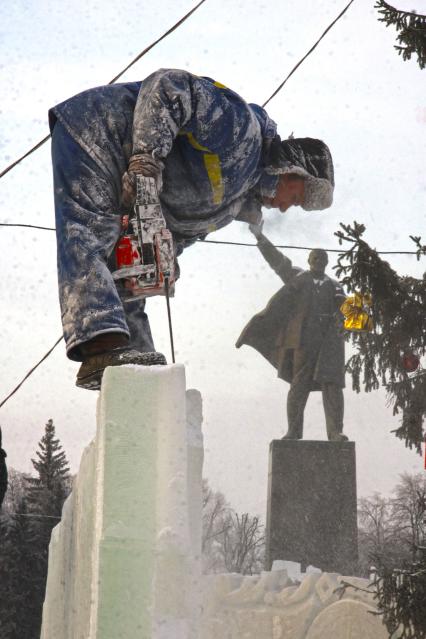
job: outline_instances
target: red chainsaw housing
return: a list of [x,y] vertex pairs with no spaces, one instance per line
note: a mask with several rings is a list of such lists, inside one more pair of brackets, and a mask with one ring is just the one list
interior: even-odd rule
[[129,235],[123,235],[120,239],[116,247],[116,268],[119,269],[126,266],[131,266],[139,260],[140,260],[140,256],[136,246]]

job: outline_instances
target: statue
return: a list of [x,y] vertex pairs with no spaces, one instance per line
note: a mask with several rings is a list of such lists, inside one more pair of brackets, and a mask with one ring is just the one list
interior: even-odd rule
[[236,344],[237,348],[244,344],[251,346],[263,355],[277,370],[280,378],[290,383],[287,401],[288,432],[282,439],[302,439],[304,410],[310,391],[322,390],[328,440],[345,442],[348,438],[343,433],[344,400],[343,396],[345,365],[344,336],[339,308],[345,298],[341,284],[324,274],[328,259],[326,251],[319,249],[312,250],[308,257],[309,270],[303,270],[293,266],[292,261],[275,248],[262,232],[262,225],[250,225],[250,229],[257,239],[257,245],[264,258],[285,284],[271,299],[265,309],[252,318],[242,332]]

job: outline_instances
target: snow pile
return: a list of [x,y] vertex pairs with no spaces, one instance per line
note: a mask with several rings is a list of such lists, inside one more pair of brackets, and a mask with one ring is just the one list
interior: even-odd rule
[[201,397],[197,390],[185,393],[185,374],[182,365],[148,367],[126,366],[106,369],[98,407],[98,426],[95,441],[85,450],[73,491],[65,504],[61,523],[54,529],[49,552],[49,571],[43,615],[42,639],[124,639],[136,637],[140,639],[199,639],[198,625],[201,606],[200,593],[202,439],[201,434]]
[[[247,576],[233,574],[208,576],[205,586],[205,606],[200,635],[202,639],[385,639],[389,636],[379,617],[369,614],[377,610],[372,593],[368,592],[368,580],[352,577],[343,577],[335,573],[308,572],[302,579],[301,583],[292,581],[286,569],[279,569],[269,572],[263,572],[259,575]],[[364,590],[347,589],[341,593],[342,582],[348,582]]]

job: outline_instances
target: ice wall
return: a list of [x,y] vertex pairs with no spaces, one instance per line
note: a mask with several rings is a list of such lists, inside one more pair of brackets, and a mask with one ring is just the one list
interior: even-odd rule
[[164,639],[197,639],[200,608],[201,496],[202,448],[201,425],[201,397],[197,390],[185,392],[185,373],[181,365],[150,367],[127,366],[106,369],[98,406],[98,421],[96,439],[84,452],[74,488],[64,507],[62,522],[53,531],[49,552],[49,566],[46,596],[43,612],[42,639]]

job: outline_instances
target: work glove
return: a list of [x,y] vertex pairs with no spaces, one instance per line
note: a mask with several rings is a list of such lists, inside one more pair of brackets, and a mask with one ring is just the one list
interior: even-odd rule
[[259,224],[249,224],[249,229],[256,238],[258,241],[262,236],[263,238],[263,234],[262,231],[264,222],[262,219]]
[[128,169],[122,176],[122,184],[121,207],[123,211],[129,211],[133,208],[136,198],[136,175],[140,174],[146,177],[155,178],[157,190],[160,193],[162,185],[162,171],[165,165],[160,161],[155,159],[149,154],[137,154],[130,157]]

